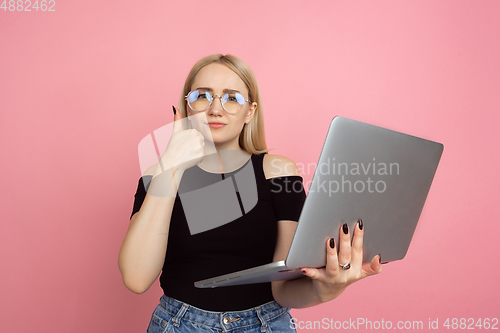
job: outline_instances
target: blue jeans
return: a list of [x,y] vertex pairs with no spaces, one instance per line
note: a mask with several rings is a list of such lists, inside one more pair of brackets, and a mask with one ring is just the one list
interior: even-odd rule
[[259,306],[251,309],[239,311],[216,312],[203,310],[164,295],[160,299],[160,304],[155,308],[146,333],[172,333],[195,332],[216,332],[245,333],[260,332],[274,333],[297,332],[292,328],[291,316],[289,313],[290,308],[284,308],[274,301]]

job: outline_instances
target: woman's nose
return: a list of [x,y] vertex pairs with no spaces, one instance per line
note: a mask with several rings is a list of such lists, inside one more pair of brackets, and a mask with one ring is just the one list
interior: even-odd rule
[[223,114],[224,110],[223,111],[222,100],[221,102],[222,98],[220,96],[216,95],[213,96],[212,104],[209,109],[208,112],[212,114]]

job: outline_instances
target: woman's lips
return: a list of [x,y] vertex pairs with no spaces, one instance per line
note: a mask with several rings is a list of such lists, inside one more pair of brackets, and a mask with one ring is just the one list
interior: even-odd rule
[[227,124],[221,123],[211,122],[213,123],[208,123],[209,127],[214,128],[220,128],[226,125]]

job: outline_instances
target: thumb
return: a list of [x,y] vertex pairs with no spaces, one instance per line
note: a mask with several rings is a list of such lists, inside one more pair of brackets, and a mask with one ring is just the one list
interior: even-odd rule
[[178,110],[173,106],[172,106],[174,114],[174,118],[173,133],[178,132],[183,130],[183,125],[182,127],[183,122],[181,112]]
[[315,268],[300,268],[301,271],[304,276],[314,279],[318,279],[322,276],[320,270]]

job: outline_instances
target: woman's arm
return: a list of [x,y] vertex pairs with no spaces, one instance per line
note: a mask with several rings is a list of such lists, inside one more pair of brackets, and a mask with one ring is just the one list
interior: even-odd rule
[[[362,221],[356,225],[353,239],[351,244],[350,232],[346,226],[340,229],[340,237],[339,252],[336,243],[329,241],[325,244],[327,255],[327,262],[326,267],[317,269],[313,268],[301,268],[305,277],[294,280],[272,282],[272,288],[273,296],[280,305],[291,308],[306,308],[332,300],[337,297],[351,284],[365,277],[376,274],[381,273],[380,256],[375,256],[371,263],[362,264],[363,232]],[[275,262],[285,260],[290,247],[297,224],[295,221],[278,221],[278,236],[273,261]],[[270,156],[264,159],[264,170],[267,179],[279,176],[295,175],[299,173],[294,162],[281,156]],[[340,269],[339,262],[345,263],[351,262],[351,268],[347,270]]]
[[[300,279],[285,281],[276,281],[272,282],[272,290],[273,296],[277,303],[278,303],[284,307],[297,308],[304,308],[313,306],[322,303],[320,300],[315,298],[312,287],[312,280],[305,277]],[[276,248],[274,255],[273,262],[281,261],[286,259],[297,225],[297,222],[293,221],[278,221],[278,234]]]
[[[310,307],[322,303],[314,297],[312,290],[312,280],[307,278],[285,281],[278,281],[272,282],[272,291],[274,299],[281,305],[285,307],[296,308]],[[296,165],[293,161],[283,156],[266,154],[263,161],[263,167],[266,179],[287,176],[299,176],[300,174]],[[287,256],[297,225],[296,221],[279,220],[277,228],[277,241],[273,261],[274,262],[285,260]]]
[[144,174],[153,176],[147,193],[140,209],[131,219],[127,233],[120,249],[118,263],[124,285],[133,292],[138,294],[146,292],[158,277],[163,267],[165,259],[172,212],[179,184],[185,170],[202,160],[204,155],[203,142],[204,138],[202,134],[194,129],[183,130],[181,115],[178,111],[174,118],[174,130],[167,147],[159,163],[148,169]]
[[[135,293],[140,294],[148,290],[158,277],[164,264],[172,211],[175,201],[175,195],[165,196],[155,196],[148,193],[145,198],[140,210],[132,216],[127,233],[120,249],[118,264],[122,277],[124,285],[130,290]],[[176,186],[178,183],[174,177],[175,174],[180,179],[183,173],[183,170],[172,171],[170,176],[167,172],[162,177],[161,181],[166,186]],[[151,182],[157,181],[154,178]],[[145,175],[149,174],[148,170]]]

